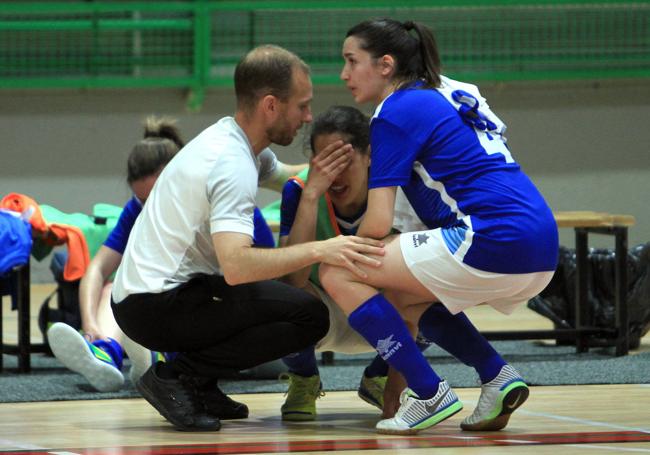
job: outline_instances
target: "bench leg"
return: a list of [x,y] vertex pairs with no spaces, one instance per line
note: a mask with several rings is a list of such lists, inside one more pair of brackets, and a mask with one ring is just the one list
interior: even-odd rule
[[588,352],[588,343],[584,336],[580,333],[580,329],[584,326],[589,324],[588,292],[587,287],[589,261],[588,260],[588,231],[583,228],[575,228],[576,271],[575,308],[574,314],[575,316],[575,329],[577,330],[576,339],[576,353]]
[[628,244],[627,227],[617,227],[615,230],[615,239],[616,243],[615,252],[615,317],[617,334],[616,345],[616,355],[620,356],[628,354],[629,346],[629,327],[627,298],[627,262]]
[[18,366],[20,372],[28,372],[31,370],[30,359],[31,346],[30,333],[30,269],[29,262],[18,269],[17,290],[18,324]]

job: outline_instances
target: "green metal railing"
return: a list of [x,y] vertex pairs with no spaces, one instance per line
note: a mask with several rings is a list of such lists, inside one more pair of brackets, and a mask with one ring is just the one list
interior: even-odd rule
[[231,84],[235,64],[247,50],[261,43],[275,43],[296,52],[312,66],[314,83],[337,84],[341,65],[340,48],[346,29],[362,20],[380,17],[418,20],[433,28],[442,54],[445,75],[469,81],[504,81],[561,79],[646,78],[650,77],[650,1],[630,0],[626,1],[540,0],[536,1],[478,0],[405,1],[397,7],[395,0],[319,1],[220,1],[196,0],[192,1],[122,2],[22,2],[0,3],[0,88],[60,88],[185,87],[190,89],[190,107],[199,108],[207,88]]

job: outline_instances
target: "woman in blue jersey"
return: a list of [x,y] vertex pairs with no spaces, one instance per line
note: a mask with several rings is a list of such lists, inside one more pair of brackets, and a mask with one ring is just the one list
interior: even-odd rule
[[[416,347],[412,336],[418,320],[431,301],[439,301],[454,315],[474,305],[486,303],[505,313],[539,293],[548,284],[556,267],[558,246],[557,228],[552,213],[542,196],[513,159],[504,138],[505,125],[491,111],[475,86],[454,81],[440,75],[440,59],[433,34],[426,27],[410,21],[403,23],[389,19],[362,22],[349,30],[343,45],[344,65],[341,76],[357,103],[373,103],[377,106],[371,121],[371,157],[367,211],[356,235],[383,238],[389,235],[395,213],[410,214],[402,217],[401,235],[386,238],[386,253],[381,268],[372,269],[358,265],[368,276],[364,280],[337,267],[321,266],[320,278],[325,290],[349,316],[349,324],[360,333],[392,367],[404,376],[408,385],[400,397],[401,405],[395,416],[377,423],[379,432],[409,434],[430,427],[461,410],[462,405],[447,383],[436,374]],[[448,333],[450,342],[477,346],[481,355],[474,357],[483,384],[477,409],[460,424],[464,430],[498,430],[507,424],[510,414],[529,396],[526,384],[517,372],[507,364],[481,338],[466,339],[467,330]],[[398,187],[407,197],[395,204]]]
[[[125,205],[116,225],[91,261],[80,283],[79,296],[83,335],[67,324],[55,323],[47,330],[48,340],[54,354],[67,367],[81,374],[99,391],[114,391],[123,386],[125,378],[121,371],[125,349],[131,361],[130,378],[133,384],[153,362],[168,354],[152,352],[128,339],[117,326],[110,307],[111,277],[119,265],[132,228],[161,171],[183,146],[184,142],[172,119],[149,117],[145,121],[144,138],[135,145],[129,155],[127,163],[127,183],[134,194]],[[255,210],[255,241],[257,245],[271,247],[275,245],[272,234],[260,211]],[[244,404],[236,404],[240,407],[234,415],[244,417]]]
[[80,283],[79,300],[83,336],[70,326],[58,322],[48,329],[48,340],[54,354],[67,367],[83,375],[98,391],[116,391],[124,384],[124,377],[121,371],[125,346],[133,365],[130,374],[132,380],[137,379],[150,366],[152,353],[127,339],[117,325],[110,308],[111,277],[119,265],[132,228],[162,169],[185,144],[172,120],[148,116],[144,124],[144,138],[133,147],[127,161],[127,183],[134,194],[125,205],[116,225],[91,261]]

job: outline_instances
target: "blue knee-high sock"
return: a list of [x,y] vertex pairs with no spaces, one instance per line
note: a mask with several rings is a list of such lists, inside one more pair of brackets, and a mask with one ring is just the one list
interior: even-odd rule
[[[372,377],[387,376],[389,367],[388,363],[382,359],[381,355],[377,355],[368,366],[364,369],[364,375],[367,377]],[[416,344],[422,353],[429,347],[431,343],[422,341],[419,335],[416,339]]]
[[314,347],[312,346],[299,352],[288,355],[282,358],[283,363],[288,366],[290,372],[305,377],[310,377],[319,374]]
[[480,377],[482,383],[487,383],[496,377],[506,362],[479,332],[463,312],[453,316],[444,305],[439,302],[430,306],[421,317],[419,324],[420,335],[444,349],[466,365],[475,368]]
[[418,348],[400,315],[390,303],[380,294],[376,294],[351,313],[348,319],[350,326],[362,335],[378,352],[382,358],[397,370],[402,373],[411,389],[422,399],[427,399],[436,394],[440,380]]

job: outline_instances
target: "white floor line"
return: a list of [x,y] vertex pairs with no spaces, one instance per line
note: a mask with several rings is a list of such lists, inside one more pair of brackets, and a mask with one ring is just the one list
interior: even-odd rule
[[557,420],[566,421],[583,424],[583,425],[596,426],[626,431],[636,431],[650,434],[650,428],[644,428],[632,427],[604,422],[582,419],[573,417],[561,416],[547,413],[530,411],[520,409],[517,413],[521,414],[548,418]]
[[15,450],[17,449],[38,451],[47,450],[47,448],[32,444],[19,442],[19,441],[4,439],[0,439],[0,447],[2,451],[7,450]]
[[650,453],[650,449],[638,448],[629,448],[618,446],[595,445],[581,444],[568,444],[563,446],[567,447],[583,449],[594,449],[609,450],[615,452],[633,452]]
[[517,439],[509,439],[503,438],[505,439],[495,439],[492,441],[497,442],[502,442],[512,444],[538,444],[538,441],[523,440]]

